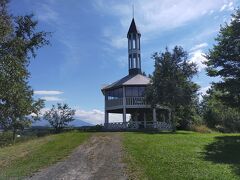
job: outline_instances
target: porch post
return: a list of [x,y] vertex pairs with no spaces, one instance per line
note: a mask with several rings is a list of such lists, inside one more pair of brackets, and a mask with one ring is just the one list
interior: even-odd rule
[[108,127],[109,119],[109,115],[106,109],[105,112],[105,122],[104,126],[107,127]]
[[125,86],[123,86],[123,122],[125,129],[127,125],[126,122],[126,103],[125,90]]
[[153,118],[154,128],[156,128],[157,121],[156,114],[156,110],[157,109],[153,108]]
[[146,128],[146,112],[144,112],[144,128]]
[[171,112],[169,108],[168,111],[168,122],[171,123]]
[[104,124],[105,128],[108,128],[109,120],[109,115],[106,109],[107,109],[106,105],[108,98],[106,94],[105,96],[105,123]]

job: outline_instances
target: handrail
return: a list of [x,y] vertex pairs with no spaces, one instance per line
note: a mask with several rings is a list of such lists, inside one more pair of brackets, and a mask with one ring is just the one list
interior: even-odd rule
[[105,105],[106,103],[106,107],[110,107],[119,106],[123,105],[123,99],[121,98],[117,99],[114,99],[106,100]]
[[126,97],[126,105],[135,105],[140,106],[138,105],[142,106],[140,105],[146,105],[146,102],[144,97]]
[[[126,106],[134,106],[138,107],[149,105],[146,102],[144,97],[126,97]],[[110,99],[105,101],[106,107],[111,107],[122,106],[123,104],[123,98],[120,98],[116,99]]]
[[172,126],[171,123],[156,121],[130,121],[125,123],[121,122],[114,122],[106,124],[105,123],[105,128],[110,129],[108,130],[113,130],[130,129],[138,129],[145,124],[146,126],[146,128],[153,128],[159,130],[172,130]]

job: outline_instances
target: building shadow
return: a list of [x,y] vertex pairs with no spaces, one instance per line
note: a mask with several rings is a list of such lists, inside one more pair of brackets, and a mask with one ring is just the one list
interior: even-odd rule
[[240,176],[240,136],[220,136],[215,138],[216,140],[212,143],[206,146],[205,149],[205,157],[204,155],[205,160],[210,161],[214,163],[226,164],[230,165],[233,169],[234,172],[239,176]]

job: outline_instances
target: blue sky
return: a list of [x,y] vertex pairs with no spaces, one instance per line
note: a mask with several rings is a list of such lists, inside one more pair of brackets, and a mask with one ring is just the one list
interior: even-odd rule
[[[209,83],[215,80],[206,76],[204,66],[201,62],[206,60],[202,55],[208,51],[214,44],[214,39],[219,31],[220,25],[231,20],[231,14],[235,8],[240,6],[240,0],[150,0],[124,0],[120,1],[106,0],[33,0],[12,0],[9,7],[11,12],[15,15],[21,15],[30,13],[34,13],[36,18],[39,22],[38,28],[41,30],[52,32],[50,39],[51,45],[43,48],[39,50],[36,58],[31,61],[30,67],[31,75],[30,84],[34,90],[36,98],[42,98],[46,100],[46,109],[58,102],[66,102],[72,107],[77,109],[76,114],[78,118],[91,123],[103,123],[104,98],[100,90],[103,85],[116,81],[128,73],[127,56],[127,40],[126,36],[132,17],[132,4],[134,4],[135,10],[135,21],[142,35],[141,41],[142,59],[142,68],[147,74],[152,73],[153,69],[153,61],[151,58],[152,52],[162,52],[167,45],[170,49],[176,45],[180,45],[189,52],[189,61],[197,62],[199,69],[199,73],[194,79],[201,87],[201,92],[205,92],[209,87]],[[114,121],[118,121],[120,117],[113,114],[110,118]]]

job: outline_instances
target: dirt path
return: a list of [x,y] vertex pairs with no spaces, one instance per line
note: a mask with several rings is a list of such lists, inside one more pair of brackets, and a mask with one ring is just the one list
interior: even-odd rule
[[121,138],[118,133],[104,133],[102,134],[94,135],[89,141],[84,144],[80,146],[71,154],[69,158],[37,173],[33,176],[27,179],[41,180],[50,179],[72,180],[74,179],[83,180],[111,180],[123,180],[128,179],[124,172],[124,164],[120,161],[122,161],[122,153]]

